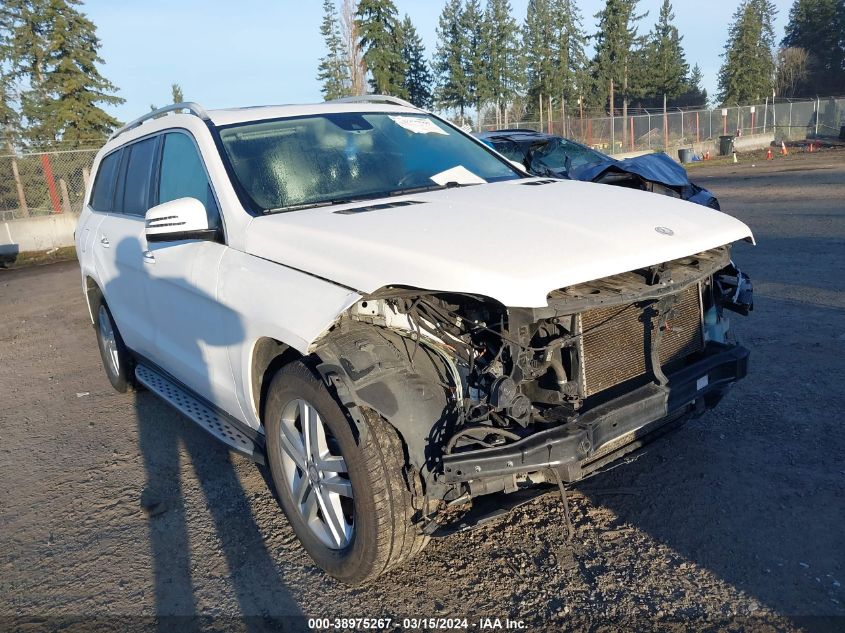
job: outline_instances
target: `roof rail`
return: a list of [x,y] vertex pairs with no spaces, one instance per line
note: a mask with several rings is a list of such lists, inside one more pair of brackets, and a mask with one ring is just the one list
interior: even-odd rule
[[405,100],[395,96],[376,94],[366,94],[368,95],[350,96],[325,101],[327,103],[385,103],[407,107],[419,110],[420,108]]
[[182,110],[186,110],[204,121],[208,121],[209,117],[204,108],[195,102],[183,102],[172,104],[155,110],[133,120],[117,130],[109,137],[109,142],[126,132],[139,126],[146,121],[159,117],[172,112],[178,112]]

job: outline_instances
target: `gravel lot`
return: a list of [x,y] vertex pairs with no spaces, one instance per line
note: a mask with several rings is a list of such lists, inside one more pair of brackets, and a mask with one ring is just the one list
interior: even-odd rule
[[[418,558],[367,587],[349,589],[324,576],[303,553],[274,501],[260,468],[217,445],[207,434],[149,394],[120,395],[113,392],[103,372],[82,297],[75,262],[0,272],[0,629],[91,628],[94,617],[103,628],[225,629],[307,628],[302,617],[468,617],[470,625],[485,616],[523,620],[528,630],[571,628],[610,631],[622,621],[637,629],[790,630],[845,630],[845,432],[845,152],[827,152],[760,164],[697,169],[693,178],[719,195],[725,210],[751,224],[759,246],[738,245],[734,259],[753,276],[757,304],[751,316],[737,325],[752,352],[751,373],[718,408],[654,445],[637,460],[577,485],[572,493],[575,539],[567,545],[559,497],[550,492],[488,527],[434,541]],[[141,497],[161,504],[145,511]]]

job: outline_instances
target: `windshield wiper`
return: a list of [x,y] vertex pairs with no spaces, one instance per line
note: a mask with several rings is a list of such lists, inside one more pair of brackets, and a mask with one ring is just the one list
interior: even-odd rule
[[430,191],[469,186],[476,183],[468,183],[448,182],[443,185],[437,184],[406,188],[384,192],[379,192],[360,196],[353,198],[335,199],[292,205],[264,210],[263,214],[281,213],[360,202],[381,198],[412,194]]
[[267,209],[263,211],[264,214],[268,214],[302,210],[337,205],[359,202],[370,198],[350,198],[348,199],[337,199],[321,201],[310,203],[306,203],[275,208]]

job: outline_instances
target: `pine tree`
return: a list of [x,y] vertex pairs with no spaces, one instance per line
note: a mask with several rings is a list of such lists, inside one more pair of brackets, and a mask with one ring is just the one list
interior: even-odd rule
[[518,24],[513,17],[509,0],[488,0],[485,10],[482,26],[483,30],[484,55],[486,60],[486,75],[482,98],[492,101],[503,114],[508,104],[519,91],[522,73],[522,61],[520,51],[520,32]]
[[401,30],[403,35],[402,55],[405,69],[405,74],[403,86],[410,102],[421,108],[429,108],[432,103],[432,77],[428,62],[425,57],[425,50],[422,40],[408,15],[406,15],[403,21]]
[[743,0],[734,14],[723,56],[724,62],[720,70],[718,81],[720,102],[725,105],[744,104],[761,100],[772,93],[775,66],[772,48],[774,44],[774,32],[772,24],[776,10],[769,0]]
[[435,93],[435,100],[440,107],[456,109],[463,120],[465,110],[471,103],[467,77],[465,72],[464,53],[466,49],[464,31],[462,27],[462,0],[447,0],[439,19],[437,30],[437,41],[433,64],[436,84]]
[[25,122],[25,137],[34,144],[54,142],[58,140],[76,146],[99,140],[118,125],[118,121],[101,108],[100,104],[118,105],[123,99],[115,95],[116,87],[99,73],[98,65],[103,62],[98,53],[100,44],[94,24],[75,8],[81,3],[77,0],[7,0],[6,8],[11,14],[10,52],[14,74],[27,86],[21,95],[21,113]]
[[538,111],[540,96],[544,98],[544,107],[549,96],[557,92],[555,88],[556,66],[554,53],[557,43],[554,28],[551,0],[529,0],[523,30],[523,35],[528,104],[529,111]]
[[561,96],[572,104],[585,93],[589,82],[586,70],[588,63],[585,51],[586,37],[583,30],[581,14],[573,0],[553,0],[551,5],[556,43],[554,54],[555,81],[552,87],[554,97]]
[[672,101],[672,105],[678,107],[683,107],[702,106],[707,104],[708,96],[706,89],[703,88],[703,74],[698,64],[694,64],[688,76],[685,81],[685,89],[683,93]]
[[401,25],[398,21],[397,10],[392,0],[360,0],[356,14],[356,21],[360,34],[360,41],[363,52],[363,59],[371,75],[370,82],[371,88],[377,93],[403,97],[407,96],[403,86],[405,71],[401,53],[402,41]]
[[322,84],[321,91],[326,101],[348,95],[348,80],[346,72],[346,59],[334,0],[323,0],[323,7],[324,14],[319,33],[323,36],[327,51],[326,55],[320,59],[317,78]]
[[483,16],[479,0],[466,0],[464,8],[461,14],[461,26],[464,33],[463,41],[465,46],[462,56],[469,100],[479,114],[483,102],[489,92],[487,84],[488,72],[488,61],[485,51]]
[[786,32],[781,44],[785,47],[803,48],[809,55],[807,79],[798,86],[797,94],[804,96],[814,95],[819,93],[838,94],[845,92],[845,0],[795,0],[790,10]]
[[[639,93],[639,89],[632,80],[641,77],[642,73],[638,72],[638,65],[642,58],[639,50],[643,43],[643,39],[637,35],[637,24],[646,14],[636,15],[637,0],[606,0],[605,8],[595,16],[598,21],[599,31],[594,37],[596,50],[594,64],[597,93],[607,99],[610,111],[614,111],[617,94],[622,99],[622,117],[626,120],[629,100],[632,95]],[[628,125],[622,125],[623,145],[627,144]]]
[[172,103],[175,104],[181,103],[185,101],[183,92],[181,86],[177,83],[173,83],[171,86],[171,93]]
[[640,93],[648,99],[644,100],[646,105],[662,104],[664,94],[674,106],[675,99],[686,93],[689,87],[688,76],[690,71],[681,43],[682,38],[673,23],[674,15],[670,0],[664,0],[660,10],[659,18],[648,38],[644,53],[643,69],[647,71],[641,74]]

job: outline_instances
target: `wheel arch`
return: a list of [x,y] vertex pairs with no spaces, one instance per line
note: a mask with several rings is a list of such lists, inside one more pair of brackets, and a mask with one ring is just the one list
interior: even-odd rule
[[254,413],[263,426],[264,422],[264,409],[266,402],[267,391],[274,375],[283,367],[291,362],[303,358],[302,354],[295,348],[274,338],[265,336],[258,339],[253,346],[250,365],[250,397]]
[[102,290],[97,282],[92,275],[88,274],[84,277],[83,285],[85,298],[90,320],[91,320],[92,324],[95,322],[94,307],[96,301],[99,297],[104,296]]

